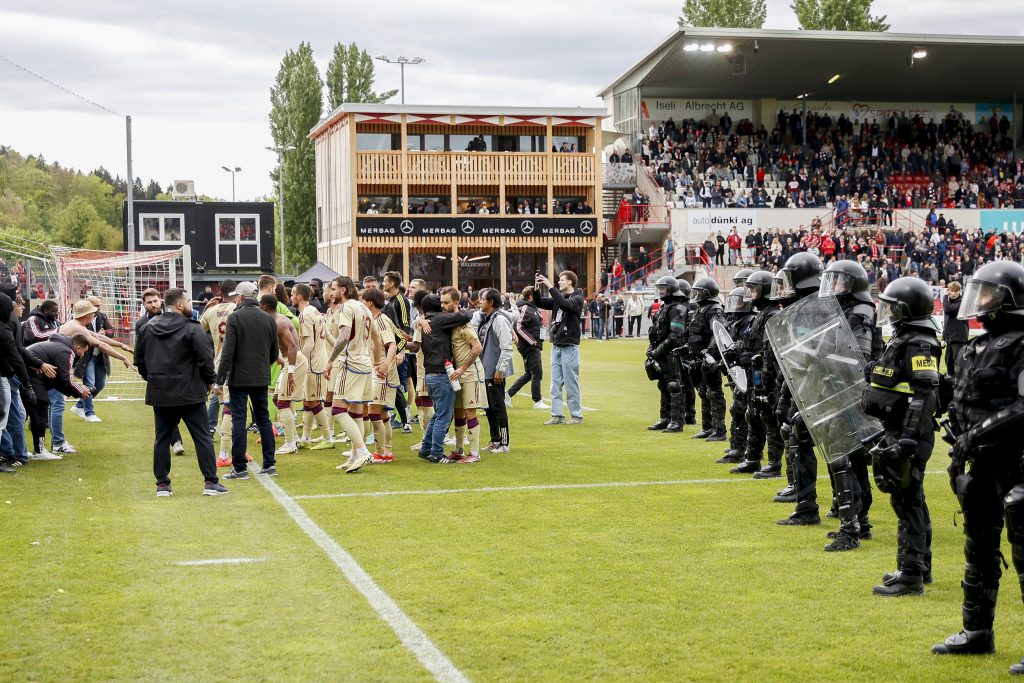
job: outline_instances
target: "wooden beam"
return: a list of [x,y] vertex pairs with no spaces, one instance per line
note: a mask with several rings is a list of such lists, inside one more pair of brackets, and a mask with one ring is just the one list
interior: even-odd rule
[[404,285],[408,288],[410,280],[410,269],[409,265],[410,253],[409,246],[410,238],[406,237],[402,239],[402,256],[403,260],[402,275]]
[[500,292],[504,294],[507,290],[507,263],[506,240],[501,240],[499,244],[499,257],[500,279]]
[[459,287],[458,258],[458,251],[457,240],[452,240],[451,245],[452,280],[452,286],[458,289]]
[[[554,249],[554,245],[553,241],[549,241],[547,251],[547,276],[550,281],[557,286],[555,275]],[[549,120],[549,126],[550,124],[550,118]]]
[[547,189],[547,214],[550,215],[552,211],[554,195],[553,188],[554,158],[552,150],[553,146],[552,132],[553,134],[552,116],[546,117],[546,125],[545,148],[547,171],[546,177]]

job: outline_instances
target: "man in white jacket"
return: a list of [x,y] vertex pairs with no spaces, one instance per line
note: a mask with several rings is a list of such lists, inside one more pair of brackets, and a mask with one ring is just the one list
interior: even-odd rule
[[501,296],[497,289],[487,288],[480,293],[480,311],[483,317],[479,327],[478,334],[482,347],[481,359],[483,366],[488,406],[485,412],[488,420],[490,432],[490,442],[486,449],[492,453],[509,453],[508,415],[505,400],[506,379],[513,374],[512,360],[515,338],[511,319],[501,307]]
[[[642,314],[644,309],[643,303],[636,292],[633,292],[626,304],[626,314],[628,321],[628,337],[639,336],[640,332]],[[636,328],[636,332],[634,334],[634,324]]]

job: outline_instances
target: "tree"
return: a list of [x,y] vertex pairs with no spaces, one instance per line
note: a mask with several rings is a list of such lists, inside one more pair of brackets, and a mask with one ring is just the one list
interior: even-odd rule
[[885,23],[886,15],[872,17],[870,13],[872,0],[794,0],[790,7],[796,15],[802,30],[862,31],[883,32],[889,30],[890,25]]
[[103,221],[91,203],[83,196],[76,196],[62,209],[56,215],[54,221],[55,228],[54,237],[59,243],[74,247],[83,247],[90,235],[102,232],[103,227],[113,229]]
[[[314,61],[311,46],[303,41],[297,50],[286,52],[271,91],[270,129],[275,145],[280,148],[295,146],[295,150],[283,153],[284,175],[283,193],[285,198],[287,235],[284,248],[289,268],[299,271],[315,263],[317,235],[315,199],[315,161],[313,145],[307,134],[321,118],[323,103],[323,83]],[[271,178],[278,184],[277,174],[273,173]]]
[[762,28],[766,18],[766,0],[685,0],[678,23],[680,27]]
[[356,43],[346,46],[340,42],[334,46],[333,55],[327,70],[326,79],[328,94],[328,107],[332,110],[346,102],[357,103],[381,103],[395,96],[398,91],[392,90],[374,94],[375,68],[373,61],[366,50],[360,51]]

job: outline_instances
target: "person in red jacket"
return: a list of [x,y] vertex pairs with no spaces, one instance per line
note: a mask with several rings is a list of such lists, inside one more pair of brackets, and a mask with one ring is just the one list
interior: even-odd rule
[[740,250],[742,246],[742,239],[738,234],[737,228],[734,226],[726,240],[729,250],[729,258],[728,262],[730,266],[737,265],[740,259]]
[[830,234],[826,233],[822,239],[821,244],[821,249],[823,260],[826,264],[834,258],[835,250],[835,242]]

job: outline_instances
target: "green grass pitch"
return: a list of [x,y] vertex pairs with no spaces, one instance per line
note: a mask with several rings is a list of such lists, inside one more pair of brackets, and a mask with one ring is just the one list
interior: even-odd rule
[[[929,646],[958,629],[963,533],[954,523],[957,506],[943,473],[925,478],[934,527],[934,583],[921,598],[883,599],[871,595],[871,586],[895,566],[895,521],[886,496],[875,491],[875,538],[851,554],[822,552],[833,519],[813,528],[780,528],[774,522],[792,509],[769,501],[780,481],[757,482],[714,464],[724,445],[691,441],[692,428],[677,436],[646,431],[658,412],[657,390],[642,374],[643,343],[628,341],[584,342],[582,371],[586,424],[543,427],[546,412],[531,410],[528,392],[517,397],[511,413],[512,454],[486,455],[480,464],[437,466],[420,461],[408,448],[419,436],[396,435],[396,462],[349,475],[336,471],[341,449],[281,457],[277,482],[360,565],[464,675],[472,680],[803,681],[848,680],[905,681],[994,680],[1024,654],[1020,589],[1011,569],[1005,574],[996,625],[997,655],[953,660],[930,655]],[[99,403],[102,424],[87,424],[68,413],[65,432],[81,453],[57,462],[30,463],[17,475],[0,475],[2,652],[1,681],[192,681],[427,680],[431,675],[331,561],[258,481],[226,482],[230,495],[204,499],[192,449],[173,460],[174,497],[156,499],[151,470],[152,415],[140,402]],[[424,493],[429,491],[632,482],[646,485]],[[179,562],[224,558],[258,558],[249,564],[182,566]],[[940,441],[928,470],[941,473],[948,461]],[[417,493],[383,496],[303,497],[388,491]],[[828,497],[827,479],[819,481],[819,492]]]

